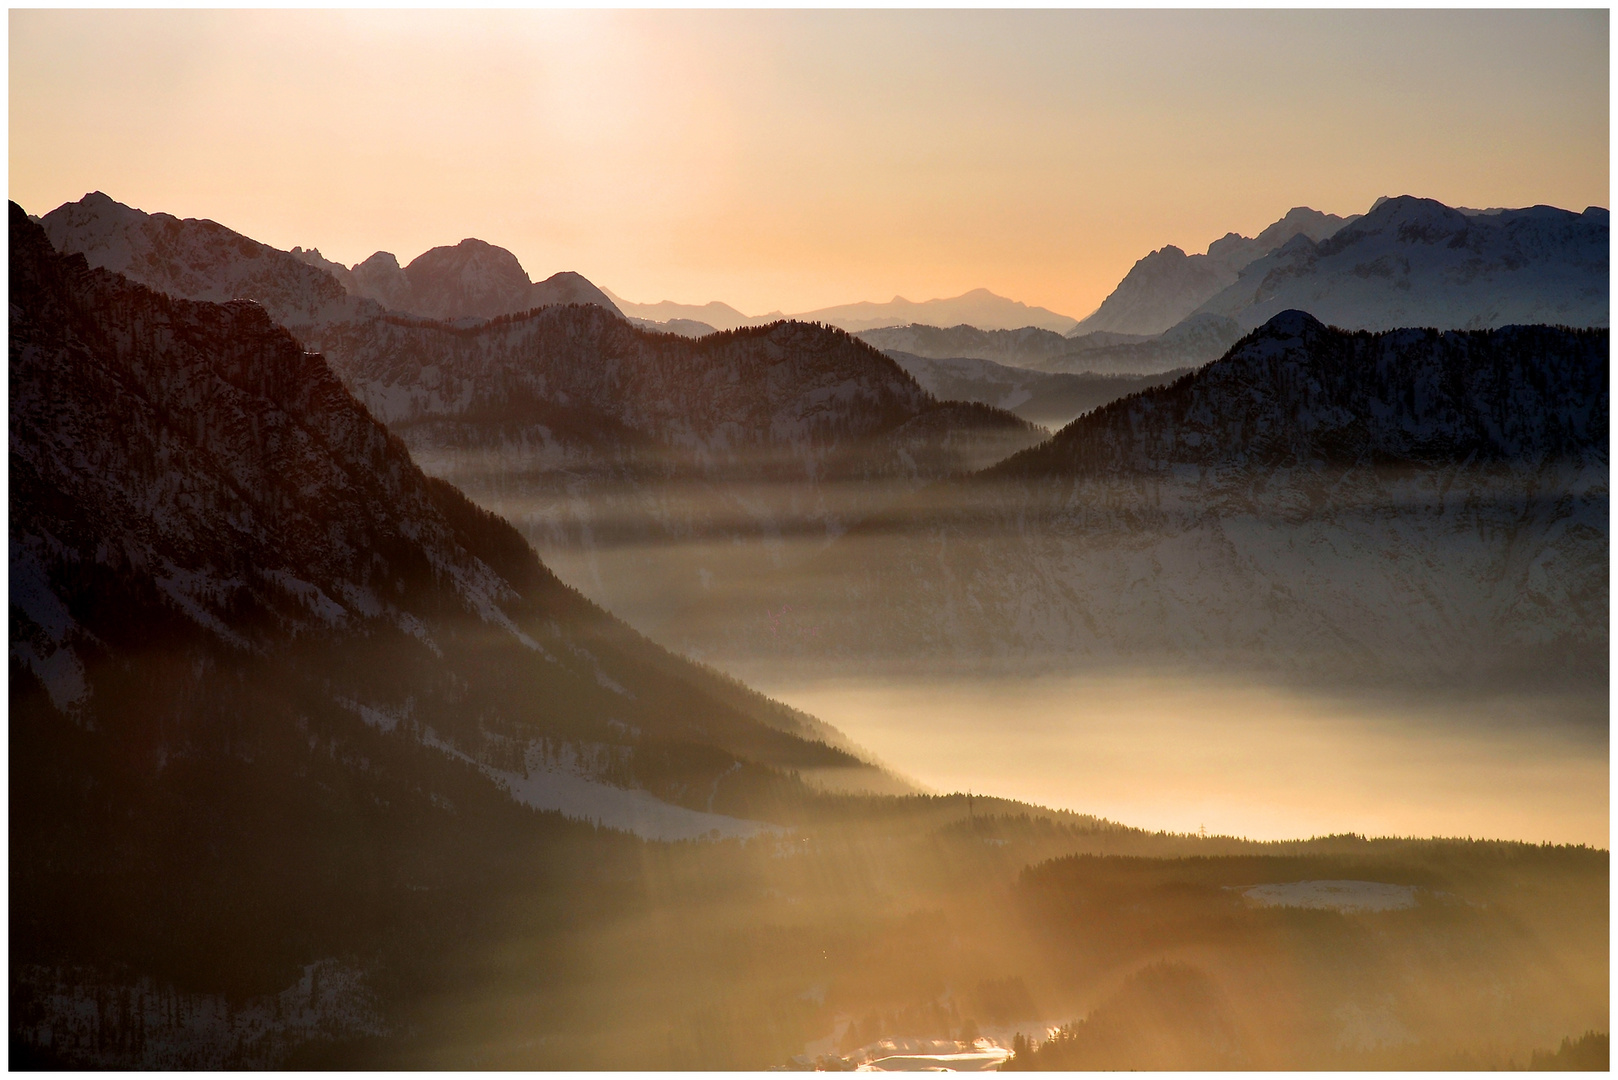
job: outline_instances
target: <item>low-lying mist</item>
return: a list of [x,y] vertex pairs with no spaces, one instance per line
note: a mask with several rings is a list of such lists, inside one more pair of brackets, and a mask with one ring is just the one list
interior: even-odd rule
[[1245,680],[1138,671],[1130,674],[955,679],[906,677],[762,683],[767,693],[821,718],[918,783],[942,792],[973,791],[1096,815],[1136,827],[1273,840],[1353,832],[1373,836],[1445,836],[1609,845],[1608,746],[1605,702],[1590,696],[1450,696],[1311,692]]
[[[428,465],[519,526],[557,575],[659,642],[711,664],[835,726],[888,767],[938,792],[971,790],[1109,818],[1134,827],[1274,839],[1345,833],[1608,844],[1608,741],[1604,641],[1604,549],[1584,539],[1592,471],[1544,472],[1529,485],[1509,470],[1478,469],[1440,476],[1392,469],[1338,479],[1281,471],[1268,494],[1228,498],[1213,515],[1194,485],[1128,483],[1058,490],[980,481],[912,489],[906,481],[569,481],[560,472],[524,478],[493,450],[482,454],[442,451]],[[1569,493],[1580,508],[1556,528],[1524,525],[1552,517],[1550,493]]]

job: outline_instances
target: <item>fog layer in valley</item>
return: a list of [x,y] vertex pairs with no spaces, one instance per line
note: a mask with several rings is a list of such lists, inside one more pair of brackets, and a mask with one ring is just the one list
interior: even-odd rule
[[858,743],[934,790],[984,792],[1045,806],[1081,811],[1144,828],[1275,840],[1352,832],[1374,836],[1462,836],[1609,845],[1606,704],[1592,696],[1419,697],[1409,694],[1332,695],[1160,671],[999,679],[898,678],[764,685],[769,693],[834,725]]
[[[926,594],[869,588],[901,554],[920,576],[968,553],[1016,551],[1022,567],[1050,565],[1074,532],[1056,530],[1034,544],[1014,514],[965,526],[945,489],[932,489],[848,532],[865,499],[841,498],[841,485],[663,486],[544,499],[512,492],[463,458],[427,460],[523,530],[560,577],[658,640],[691,653],[844,731],[853,742],[915,781],[940,792],[971,790],[1095,815],[1145,828],[1277,839],[1329,834],[1469,836],[1607,845],[1607,705],[1601,676],[1502,678],[1439,671],[1422,680],[1321,654],[1326,635],[1288,637],[1287,617],[1237,665],[1240,627],[1182,625],[1155,655],[1076,647],[993,651],[1009,639],[991,633],[982,652],[890,637],[890,651],[850,652],[842,638],[851,626],[873,643],[899,610],[926,606]],[[1379,631],[1390,652],[1423,621],[1440,625],[1448,612],[1468,612],[1473,645],[1488,645],[1490,542],[1481,530],[1446,526],[1441,513],[1400,527],[1404,548],[1382,547],[1377,567],[1366,561],[1387,521],[1373,513],[1345,526],[1319,529],[1340,544],[1325,558],[1292,551],[1279,576],[1315,574],[1311,588],[1295,591],[1333,617],[1339,640],[1375,638],[1329,590],[1352,594],[1361,575],[1387,582],[1407,605],[1403,624]],[[1180,532],[1183,567],[1158,562],[1166,587],[1206,591],[1222,583],[1196,573],[1196,529]],[[1297,528],[1274,522],[1214,537],[1252,538]],[[1446,558],[1427,558],[1422,530],[1451,537],[1434,545]],[[1258,589],[1239,582],[1226,598],[1235,609]],[[939,622],[970,609],[941,595]],[[1119,581],[1117,619],[1126,619],[1129,582]],[[1418,643],[1431,656],[1445,656],[1444,644],[1429,637]],[[937,591],[970,592],[941,574]],[[1035,602],[1052,602],[1036,576]],[[1144,572],[1154,554],[1133,551]],[[1108,621],[1120,638],[1130,626]]]

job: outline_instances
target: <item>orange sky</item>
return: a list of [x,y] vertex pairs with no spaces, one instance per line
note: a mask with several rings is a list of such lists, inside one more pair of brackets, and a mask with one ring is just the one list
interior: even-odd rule
[[1609,205],[1608,12],[603,11],[400,12],[14,11],[10,14],[10,196],[35,214],[96,189],[144,210],[211,218],[277,247],[310,246],[349,264],[383,248],[407,261],[429,247],[475,236],[512,249],[535,279],[570,268],[632,300],[727,301],[748,312],[800,311],[852,300],[952,296],[977,286],[1080,318],[1094,308],[1140,255],[1170,242],[1196,252],[1230,229],[1251,235],[1296,204],[1342,214],[1363,212],[1378,195],[1417,194],[1464,206]]

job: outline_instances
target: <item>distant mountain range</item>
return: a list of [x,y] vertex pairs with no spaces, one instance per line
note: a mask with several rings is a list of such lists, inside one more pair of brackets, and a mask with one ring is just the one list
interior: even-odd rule
[[1379,199],[1368,214],[1340,218],[1300,206],[1250,240],[1232,232],[1196,256],[1170,245],[1141,259],[1097,311],[1066,332],[1065,337],[1034,327],[992,331],[973,326],[908,325],[865,330],[859,336],[880,348],[940,359],[975,358],[1050,371],[1153,372],[1215,360],[1242,334],[1286,307],[1309,311],[1333,326],[1377,330],[1416,325],[1447,329],[1482,328],[1525,322],[1605,327],[1608,317],[1608,211],[1595,207],[1578,214],[1553,208],[1453,210],[1429,199]]
[[653,304],[639,304],[628,301],[609,290],[603,290],[626,317],[652,323],[685,322],[705,325],[717,330],[726,330],[778,320],[786,317],[781,312],[775,311],[763,316],[748,316],[727,304],[716,301],[703,305],[680,304],[670,301],[663,301]]
[[1005,298],[980,288],[955,297],[916,302],[897,296],[887,302],[859,302],[785,315],[778,311],[760,316],[747,316],[728,305],[715,301],[705,305],[684,305],[666,301],[655,304],[637,304],[612,296],[625,315],[658,323],[682,319],[705,324],[720,330],[764,324],[785,318],[805,322],[816,322],[854,332],[913,323],[947,327],[965,323],[984,330],[1013,330],[1027,326],[1062,333],[1078,324],[1074,318]]
[[1248,331],[1286,308],[1306,310],[1329,324],[1345,328],[1379,330],[1410,326],[1465,330],[1528,322],[1600,327],[1608,324],[1608,211],[1593,207],[1580,214],[1545,206],[1516,210],[1458,210],[1432,200],[1404,197],[1379,199],[1367,214],[1341,218],[1298,207],[1250,241],[1233,233],[1213,244],[1205,255],[1187,255],[1177,247],[1166,247],[1141,259],[1097,311],[1081,322],[1072,334],[1096,330],[1135,334],[1160,334],[1194,313],[1231,318]]
[[946,329],[919,325],[875,329],[861,333],[859,338],[884,349],[935,395],[1005,407],[1036,423],[1058,428],[1083,412],[1144,387],[1164,383],[1166,374],[1177,374],[1220,357],[1242,334],[1234,319],[1197,314],[1159,336],[1131,335],[1101,331],[1070,337],[1032,327],[1014,331],[985,331],[965,325]]
[[1149,254],[1137,262],[1096,311],[1079,322],[1069,334],[1076,335],[1098,331],[1142,335],[1159,335],[1184,319],[1236,280],[1245,266],[1301,235],[1317,240],[1325,239],[1351,220],[1298,206],[1251,239],[1232,232],[1210,245],[1206,253],[1189,255],[1172,244]]

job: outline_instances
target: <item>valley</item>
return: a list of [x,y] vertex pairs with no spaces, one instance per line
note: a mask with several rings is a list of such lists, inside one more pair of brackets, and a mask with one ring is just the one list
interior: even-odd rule
[[[478,240],[350,266],[90,195],[34,221],[12,207],[12,1059],[14,1067],[217,1068],[1494,1068],[1519,1066],[1607,1027],[1607,335],[1605,324],[1350,333],[1293,309],[1241,330],[1240,314],[1194,314],[1135,330],[912,324],[853,330],[792,319],[672,333],[685,308],[627,305],[566,271],[535,282],[509,252]],[[1262,260],[1333,242],[1321,215],[1292,212],[1298,232],[1218,242]],[[1156,288],[1143,270],[1123,298]]]

